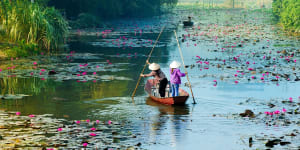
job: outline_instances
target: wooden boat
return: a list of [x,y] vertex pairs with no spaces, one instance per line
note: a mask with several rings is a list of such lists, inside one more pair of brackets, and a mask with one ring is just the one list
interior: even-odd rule
[[183,89],[179,88],[179,96],[175,97],[168,97],[168,95],[170,95],[167,90],[166,93],[166,97],[162,98],[159,95],[159,94],[156,95],[151,92],[157,88],[153,87],[157,84],[156,83],[154,79],[149,79],[151,80],[147,80],[147,82],[145,86],[145,90],[149,95],[150,98],[155,101],[159,102],[163,104],[172,105],[184,105],[187,100],[189,96],[189,94],[185,91]]
[[165,114],[172,115],[188,115],[190,111],[189,112],[189,108],[188,105],[166,105],[156,101],[152,100],[152,98],[148,97],[146,101],[146,104],[150,106],[154,106],[154,107],[158,108],[158,109],[160,113],[160,115],[167,115]]
[[194,23],[190,21],[183,21],[183,25],[186,26],[193,26]]

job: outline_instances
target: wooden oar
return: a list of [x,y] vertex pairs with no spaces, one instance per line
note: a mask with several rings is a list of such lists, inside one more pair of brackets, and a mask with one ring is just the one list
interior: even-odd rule
[[[152,48],[152,49],[149,54],[143,69],[141,73],[142,74],[143,74],[148,64],[146,63],[150,61],[149,60],[156,45],[165,27],[164,26],[161,30],[161,31],[158,36]],[[132,100],[133,100],[136,93],[136,91],[138,87],[142,77],[139,75],[139,79],[138,80],[135,88],[132,94]]]
[[[179,50],[183,65],[185,69],[185,72],[187,72],[187,69],[185,67],[184,61],[181,49],[178,39],[175,29],[174,32],[177,42]],[[191,84],[189,80],[188,73],[186,76],[189,84],[189,88],[190,88],[193,99],[193,104],[196,104],[192,89]]]

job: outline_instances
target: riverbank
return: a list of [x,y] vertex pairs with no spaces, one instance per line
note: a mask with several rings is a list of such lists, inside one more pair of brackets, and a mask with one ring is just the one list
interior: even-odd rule
[[27,116],[23,116],[20,112],[8,112],[1,110],[0,113],[0,149],[48,149],[46,150],[54,149],[77,149],[81,148],[94,149],[124,149],[131,150],[139,148],[142,145],[136,140],[138,135],[136,135],[130,131],[130,128],[126,122],[119,122],[107,120],[108,121],[92,120],[80,120],[68,121],[64,119],[54,119],[52,114],[35,115],[31,114]]

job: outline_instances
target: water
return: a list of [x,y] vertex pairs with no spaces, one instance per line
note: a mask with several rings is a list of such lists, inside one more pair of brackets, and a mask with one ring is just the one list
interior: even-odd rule
[[[16,65],[15,73],[4,71],[0,73],[1,94],[24,94],[31,95],[17,100],[0,100],[0,108],[9,111],[19,111],[23,114],[54,114],[54,117],[75,120],[81,119],[104,120],[125,120],[130,121],[133,132],[142,134],[136,139],[142,143],[142,147],[148,149],[247,149],[264,148],[264,143],[256,140],[253,147],[249,147],[248,138],[266,135],[280,136],[291,132],[298,127],[295,123],[288,126],[268,126],[258,120],[244,119],[236,115],[249,108],[256,114],[265,111],[286,108],[291,109],[296,107],[280,103],[274,108],[269,108],[266,103],[285,100],[291,97],[298,102],[300,82],[294,81],[288,81],[282,75],[278,82],[270,81],[276,77],[272,75],[266,76],[265,80],[261,82],[262,73],[268,72],[278,74],[291,74],[295,73],[295,77],[299,77],[299,41],[294,37],[289,37],[280,32],[270,19],[270,15],[267,11],[221,10],[189,11],[174,11],[184,13],[177,13],[160,18],[130,21],[126,20],[111,22],[113,31],[102,38],[101,32],[105,29],[93,29],[88,33],[84,32],[78,33],[68,39],[69,51],[75,51],[71,61],[66,58],[69,52],[52,56],[40,56],[32,59],[24,58],[18,60],[3,62],[1,68]],[[135,87],[137,79],[154,42],[163,24],[168,24],[149,62],[158,62],[165,73],[169,74],[169,64],[174,60],[181,61],[173,31],[175,28],[181,41],[184,33],[186,36],[185,42],[181,43],[183,54],[193,89],[194,94],[197,104],[193,106],[191,96],[185,106],[168,106],[156,103],[149,99],[143,89],[146,80],[142,80],[137,92],[134,101],[130,97]],[[192,15],[196,25],[194,29],[177,26],[180,19],[188,15]],[[278,52],[284,49],[295,52],[295,56],[291,60],[297,59],[297,63],[288,63],[281,59]],[[53,77],[39,74],[41,68],[57,71],[58,75]],[[79,70],[87,72],[89,79],[75,77]],[[189,92],[186,78],[182,78],[183,82],[181,87]],[[275,61],[263,59],[264,55],[277,58]],[[39,63],[38,69],[33,69],[32,64],[35,60]],[[253,73],[246,69],[253,67],[257,72]],[[290,118],[299,119],[299,115],[290,116]],[[90,66],[80,69],[79,64]],[[256,75],[257,80],[247,80]],[[299,141],[289,147],[299,146]],[[28,75],[32,71],[36,71],[34,76]],[[238,62],[234,61],[233,57],[238,57]],[[14,74],[18,77],[6,77]],[[237,70],[246,73],[241,75]],[[215,86],[213,80],[218,80]],[[196,63],[200,60],[203,64]],[[225,66],[222,60],[226,60]],[[204,64],[208,60],[209,65]],[[98,75],[92,75],[94,71]],[[240,81],[236,85],[234,81]],[[273,64],[278,66],[272,68]],[[249,61],[249,66],[245,63]],[[146,69],[146,74],[150,71]],[[238,74],[237,78],[233,74]],[[64,81],[61,76],[65,76]],[[138,32],[142,29],[143,33]],[[236,31],[228,31],[232,29]],[[197,54],[201,59],[197,58]],[[282,148],[278,146],[274,148]]]

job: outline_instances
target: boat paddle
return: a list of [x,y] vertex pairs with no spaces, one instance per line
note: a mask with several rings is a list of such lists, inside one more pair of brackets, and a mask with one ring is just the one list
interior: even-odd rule
[[[187,71],[187,69],[185,67],[184,61],[181,49],[178,39],[175,29],[174,32],[177,42],[179,50],[179,51],[182,61],[185,71],[186,73]],[[189,88],[190,88],[193,99],[193,104],[196,104],[192,89],[191,84],[189,80],[188,74],[186,74],[187,79],[189,84]]]
[[[152,49],[149,54],[143,69],[141,73],[142,74],[143,74],[148,64],[146,63],[150,61],[149,60],[156,45],[165,27],[163,27],[160,32],[152,48]],[[136,93],[136,91],[138,87],[142,77],[140,75],[139,78],[137,82],[136,86],[132,94],[132,100],[133,100]]]

